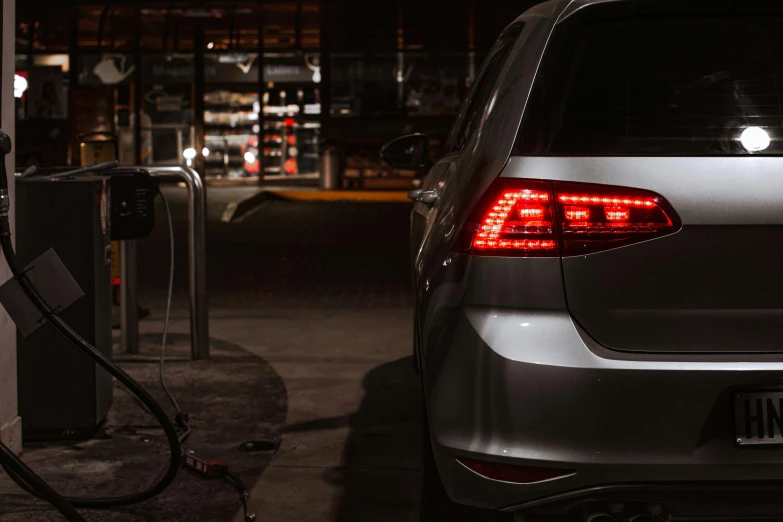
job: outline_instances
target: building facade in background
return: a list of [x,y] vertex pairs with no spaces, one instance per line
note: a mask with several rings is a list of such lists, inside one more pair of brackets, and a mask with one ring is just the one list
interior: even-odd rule
[[410,180],[382,165],[376,150],[387,140],[406,132],[428,132],[437,141],[444,138],[478,71],[484,54],[501,30],[533,2],[501,2],[465,0],[446,2],[372,1],[264,2],[62,4],[18,2],[16,29],[16,74],[23,91],[17,88],[18,165],[78,163],[80,142],[94,140],[115,140],[121,163],[192,164],[212,183],[318,183],[319,153],[325,143],[339,148],[344,154],[344,184],[353,186],[380,187],[405,186]]

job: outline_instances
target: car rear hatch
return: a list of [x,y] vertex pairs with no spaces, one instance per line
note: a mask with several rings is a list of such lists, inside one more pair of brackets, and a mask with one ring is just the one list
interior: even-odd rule
[[595,339],[609,348],[625,351],[671,353],[783,353],[783,156],[783,24],[778,14],[713,12],[667,14],[664,7],[642,13],[629,1],[627,6],[583,13],[557,28],[544,58],[512,158],[503,176],[557,180],[642,189],[670,207],[683,226],[676,233],[579,255],[564,253],[562,264],[568,306],[575,320]]

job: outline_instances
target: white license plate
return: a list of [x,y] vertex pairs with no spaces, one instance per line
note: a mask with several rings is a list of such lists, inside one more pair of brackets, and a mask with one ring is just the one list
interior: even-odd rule
[[758,392],[734,393],[735,434],[736,442],[742,446],[783,444],[783,391],[770,391],[768,392]]

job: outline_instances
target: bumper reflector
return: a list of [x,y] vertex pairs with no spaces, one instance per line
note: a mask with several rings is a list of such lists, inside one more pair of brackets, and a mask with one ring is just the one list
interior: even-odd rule
[[483,477],[494,480],[505,482],[523,484],[530,484],[574,475],[575,471],[570,470],[510,465],[491,462],[480,461],[463,457],[457,457],[457,461],[472,471]]

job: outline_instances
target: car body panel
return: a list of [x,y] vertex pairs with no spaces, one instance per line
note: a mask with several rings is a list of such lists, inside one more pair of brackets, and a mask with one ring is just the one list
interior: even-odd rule
[[669,201],[684,225],[677,234],[618,249],[563,259],[563,272],[569,308],[577,321],[603,345],[620,350],[652,352],[783,352],[783,179],[783,157],[512,157],[501,176],[513,178],[539,178],[631,187],[652,191]]
[[[783,480],[783,452],[773,447],[742,449],[733,440],[732,395],[736,390],[783,389],[783,357],[776,344],[782,317],[776,295],[783,295],[783,262],[777,240],[783,240],[783,172],[777,174],[783,159],[774,157],[668,158],[512,157],[512,150],[546,45],[559,21],[593,5],[630,0],[557,0],[538,5],[514,21],[525,25],[499,78],[474,140],[437,163],[423,183],[440,194],[433,208],[415,205],[413,243],[417,338],[425,401],[436,464],[446,490],[454,502],[494,509],[509,509],[591,487],[633,483]],[[672,204],[684,227],[673,235],[596,254],[564,258],[518,258],[463,255],[453,252],[456,237],[479,199],[498,176],[618,185],[654,191]],[[503,463],[574,470],[570,477],[527,485],[485,479],[456,461],[458,456]],[[697,334],[660,313],[665,309],[681,310],[694,317],[705,310]],[[651,265],[649,281],[624,275],[628,267],[638,270]],[[769,341],[761,353],[748,354],[743,339],[761,345],[761,337]],[[735,274],[723,274],[717,261],[735,263]],[[642,340],[632,340],[631,328],[644,332]],[[721,247],[715,239],[724,233],[729,241]],[[729,294],[739,306],[716,298]],[[764,289],[756,294],[746,292],[749,286]],[[672,303],[676,283],[680,302]]]
[[[557,285],[557,259],[482,258],[453,254],[430,307],[427,376],[425,391],[435,455],[445,487],[456,501],[486,508],[500,509],[572,490],[613,483],[720,480],[783,480],[783,452],[775,448],[749,449],[736,447],[733,438],[731,391],[779,388],[783,385],[783,355],[772,354],[752,359],[730,354],[715,356],[621,353],[607,349],[593,340],[571,317],[563,300],[549,294]],[[515,464],[576,470],[573,476],[537,484],[517,485],[484,479],[453,460],[456,455]],[[514,274],[501,285],[496,276],[483,285],[475,274],[500,273]],[[502,305],[490,306],[498,298]]]
[[[502,170],[511,152],[524,108],[546,41],[554,25],[551,15],[553,5],[545,5],[536,12],[518,18],[515,24],[524,23],[524,28],[514,46],[495,87],[494,102],[483,114],[476,136],[463,150],[451,152],[434,165],[423,181],[426,190],[437,189],[440,197],[433,207],[428,209],[422,204],[416,204],[413,213],[414,223],[423,217],[427,221],[427,225],[414,225],[423,233],[412,238],[412,251],[416,253],[414,268],[414,280],[417,290],[417,305],[429,299],[426,281],[433,279],[454,244],[456,233],[462,226],[481,195]],[[456,126],[462,121],[464,114],[460,114]],[[491,119],[492,125],[486,124]]]

